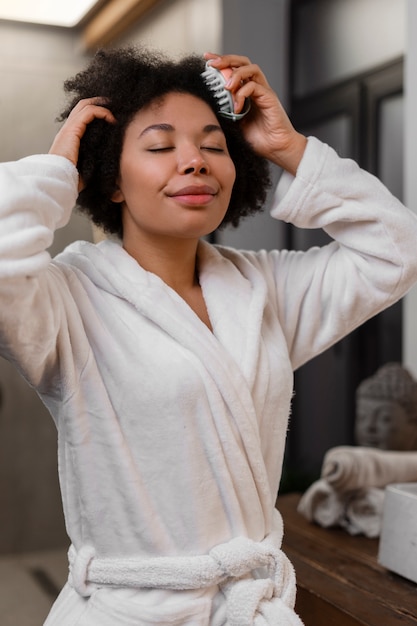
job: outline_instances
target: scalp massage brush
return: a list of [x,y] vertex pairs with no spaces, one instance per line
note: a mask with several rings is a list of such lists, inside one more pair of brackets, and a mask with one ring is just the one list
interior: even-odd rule
[[206,63],[206,68],[202,75],[203,79],[218,101],[219,107],[219,114],[234,121],[240,120],[243,117],[250,111],[250,100],[246,98],[243,110],[239,113],[234,113],[234,104],[231,92],[224,88],[232,74],[232,70],[229,68],[219,70],[208,63]]

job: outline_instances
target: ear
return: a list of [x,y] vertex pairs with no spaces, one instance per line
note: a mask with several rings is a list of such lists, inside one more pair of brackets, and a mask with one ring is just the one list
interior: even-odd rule
[[116,203],[119,203],[124,201],[124,196],[120,188],[118,187],[117,187],[111,198],[112,201]]

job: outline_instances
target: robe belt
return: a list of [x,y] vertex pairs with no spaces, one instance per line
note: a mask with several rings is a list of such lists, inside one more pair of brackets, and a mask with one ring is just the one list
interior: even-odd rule
[[[279,624],[283,626],[300,626],[301,622],[293,610],[295,602],[295,575],[291,563],[279,547],[281,542],[281,533],[273,532],[259,543],[243,537],[238,537],[214,547],[207,555],[141,558],[96,558],[94,548],[85,545],[77,552],[72,545],[68,553],[70,568],[69,582],[81,596],[89,597],[97,587],[108,586],[178,590],[200,589],[218,585],[225,595],[227,604],[227,617],[229,626],[252,626],[257,612],[263,613],[267,624]],[[270,578],[256,578],[251,573],[259,568],[265,568]]]

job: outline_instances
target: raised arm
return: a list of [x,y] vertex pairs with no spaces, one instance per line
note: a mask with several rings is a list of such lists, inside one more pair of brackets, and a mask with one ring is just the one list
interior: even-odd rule
[[[113,115],[105,106],[106,100],[100,97],[96,97],[80,100],[71,112],[66,121],[56,136],[48,153],[65,157],[77,167],[78,159],[81,140],[89,123],[96,119],[102,119],[110,123],[115,123],[115,119]],[[79,181],[79,192],[83,186],[82,180]]]
[[[332,148],[313,137],[308,140],[307,148],[294,179],[280,182],[271,215],[302,228],[322,228],[335,241],[323,247],[314,247],[306,252],[292,250],[270,254],[276,264],[274,268],[278,291],[278,304],[294,367],[299,366],[340,339],[368,319],[399,300],[417,280],[417,219],[414,213],[401,204],[376,177],[361,169],[353,160],[340,158]],[[282,197],[280,193],[281,182],[286,190]]]
[[15,162],[0,164],[0,354],[13,362],[32,384],[39,385],[46,370],[51,371],[56,365],[58,357],[57,338],[66,326],[69,307],[73,318],[74,304],[66,296],[68,292],[64,278],[51,263],[51,258],[48,249],[53,240],[55,230],[66,225],[74,207],[80,186],[78,173],[76,167],[80,140],[88,124],[95,118],[103,118],[113,123],[114,119],[108,110],[96,104],[101,99],[93,99],[89,101],[81,101],[74,109],[54,140],[49,154],[30,156]]
[[297,367],[324,350],[369,318],[401,298],[417,280],[417,220],[415,215],[394,198],[379,180],[363,170],[352,160],[339,158],[335,151],[315,138],[307,139],[295,130],[280,102],[259,67],[244,56],[205,54],[205,58],[217,69],[231,67],[233,71],[227,87],[234,96],[236,113],[243,109],[245,98],[252,100],[250,112],[240,120],[247,139],[259,154],[286,170],[280,181],[272,216],[302,228],[323,228],[335,241],[324,248],[313,248],[307,252],[291,251],[276,251],[254,255],[267,273],[272,269],[277,291],[275,295],[277,309],[287,341],[293,366]]

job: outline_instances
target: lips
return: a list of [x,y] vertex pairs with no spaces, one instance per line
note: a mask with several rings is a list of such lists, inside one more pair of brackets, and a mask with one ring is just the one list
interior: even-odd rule
[[200,196],[209,195],[213,196],[216,195],[216,191],[213,187],[205,185],[199,186],[194,185],[192,186],[187,186],[178,190],[173,193],[169,194],[171,197],[184,196]]
[[187,186],[167,195],[183,205],[194,206],[201,206],[209,204],[217,194],[217,192],[213,187],[205,185],[194,185],[190,186]]

